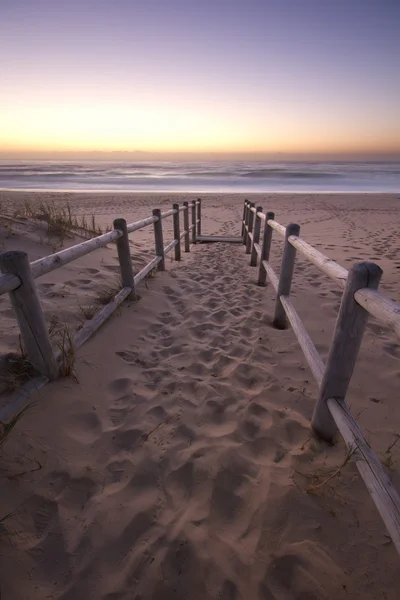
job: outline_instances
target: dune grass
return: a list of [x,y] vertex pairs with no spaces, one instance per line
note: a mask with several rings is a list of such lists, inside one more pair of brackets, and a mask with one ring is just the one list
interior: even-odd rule
[[19,387],[37,375],[36,370],[28,359],[22,344],[21,336],[19,336],[18,352],[11,352],[0,357],[0,393],[9,394],[13,392]]
[[95,237],[111,230],[111,226],[104,229],[98,225],[94,214],[88,216],[84,215],[76,215],[68,203],[63,206],[58,204],[53,201],[42,201],[38,203],[33,203],[26,199],[16,207],[13,214],[14,218],[21,217],[41,221],[47,223],[47,235],[50,240],[57,238],[62,245],[67,236],[78,233],[88,238]]
[[30,402],[21,409],[15,413],[9,422],[5,423],[0,420],[0,449],[2,449],[4,445],[7,441],[11,433],[27,411],[34,407],[36,404],[36,402]]

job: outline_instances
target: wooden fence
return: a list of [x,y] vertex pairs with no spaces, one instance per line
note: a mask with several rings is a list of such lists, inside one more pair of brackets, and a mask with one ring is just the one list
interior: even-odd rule
[[[250,257],[250,266],[258,266],[258,285],[265,286],[268,278],[277,294],[273,323],[277,329],[286,329],[290,323],[319,388],[319,392],[311,423],[313,429],[318,436],[330,442],[338,428],[356,463],[359,471],[397,549],[400,554],[400,498],[378,459],[351,414],[345,400],[369,313],[391,329],[400,337],[400,306],[377,291],[383,270],[375,264],[366,262],[356,263],[349,271],[324,255],[299,237],[300,225],[290,223],[286,228],[278,223],[273,212],[264,213],[261,207],[255,207],[254,203],[245,200],[242,223],[242,240]],[[330,350],[325,365],[307,332],[290,298],[291,286],[297,251],[343,289],[343,293]],[[285,239],[279,278],[269,262],[273,230]]]
[[[0,267],[3,273],[0,277],[0,295],[8,292],[18,323],[24,348],[28,359],[36,370],[42,377],[36,382],[38,387],[58,377],[62,364],[62,354],[54,352],[35,283],[35,279],[100,248],[104,247],[112,242],[116,242],[121,276],[121,289],[112,300],[81,328],[73,340],[74,351],[83,345],[100,327],[126,298],[134,298],[137,285],[154,269],[165,271],[165,256],[174,248],[175,260],[181,260],[181,240],[183,240],[185,253],[190,251],[190,244],[196,243],[196,238],[201,232],[201,199],[191,202],[184,202],[182,207],[175,203],[170,211],[163,212],[159,209],[154,209],[152,216],[128,225],[123,218],[114,220],[112,231],[30,263],[26,253],[19,251],[13,251],[0,254]],[[133,270],[128,235],[150,225],[154,226],[155,248],[155,257],[135,275]],[[164,247],[162,221],[169,217],[173,218],[173,240]],[[183,231],[181,229],[180,214],[183,214]]]
[[[285,227],[277,222],[273,212],[264,212],[252,202],[244,201],[241,239],[250,257],[250,265],[258,268],[258,284],[265,287],[268,278],[276,292],[274,326],[283,330],[290,323],[318,385],[319,393],[311,423],[313,429],[320,438],[330,441],[338,428],[352,454],[358,468],[397,549],[400,554],[400,498],[346,405],[345,399],[369,313],[400,336],[400,306],[377,291],[382,272],[376,264],[364,262],[357,263],[349,271],[327,257],[299,237],[300,227],[296,223]],[[174,249],[175,260],[181,260],[181,239],[186,253],[196,241],[216,241],[237,242],[239,238],[205,236],[201,235],[201,200],[174,205],[171,210],[164,212],[154,208],[152,216],[131,224],[122,219],[115,219],[113,231],[30,263],[26,253],[17,251],[0,254],[0,295],[8,292],[16,315],[27,356],[40,375],[26,391],[25,397],[59,375],[62,357],[53,351],[35,283],[35,279],[112,242],[116,242],[120,267],[122,287],[116,296],[89,321],[76,335],[73,342],[74,350],[82,346],[126,298],[134,297],[137,286],[153,269],[165,270],[165,255]],[[307,332],[290,298],[291,286],[297,251],[326,275],[336,281],[343,293],[330,351],[325,365]],[[133,271],[128,237],[131,233],[153,224],[155,240],[155,257],[135,275]],[[269,262],[273,230],[285,239],[279,278]],[[164,247],[162,220],[173,216],[173,240]],[[179,220],[183,213],[183,231]],[[18,402],[25,400],[22,394]]]

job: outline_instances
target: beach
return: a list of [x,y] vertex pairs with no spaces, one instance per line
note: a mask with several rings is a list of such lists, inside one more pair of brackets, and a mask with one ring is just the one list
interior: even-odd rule
[[[166,271],[141,282],[138,301],[127,301],[75,356],[74,375],[50,383],[31,398],[35,403],[16,426],[2,450],[0,516],[15,513],[3,522],[0,539],[1,591],[3,599],[112,600],[232,599],[261,600],[398,599],[400,590],[398,555],[353,462],[346,462],[346,447],[339,435],[333,446],[314,438],[309,425],[318,391],[293,332],[271,327],[275,301],[272,286],[257,287],[257,275],[242,244],[198,244],[177,263],[167,258]],[[239,235],[245,197],[275,214],[278,223],[299,223],[301,237],[346,268],[363,260],[375,262],[384,270],[380,290],[398,303],[400,298],[400,195],[394,194],[222,194],[201,194],[203,234]],[[400,377],[400,345],[397,337],[370,318],[346,401],[396,487],[400,491],[400,412],[398,408]],[[0,220],[2,250],[25,249],[31,261],[58,250],[59,239],[50,239],[38,225],[13,215],[19,203],[49,201],[70,208],[76,216],[94,217],[101,228],[111,227],[113,219],[121,217],[133,222],[199,195],[127,193],[24,192],[0,191],[0,206],[7,219]],[[119,273],[116,248],[111,244],[36,280],[47,323],[77,330],[96,297],[114,285]],[[326,360],[342,291],[331,281],[298,255],[292,287],[293,302],[322,358]],[[8,298],[0,295],[1,354],[18,350],[18,327]],[[134,270],[138,270],[155,254],[152,226],[130,235]],[[282,254],[282,240],[274,233],[270,261],[278,273]],[[172,221],[164,221],[164,243],[172,240]],[[82,241],[73,235],[63,240],[64,247]]]

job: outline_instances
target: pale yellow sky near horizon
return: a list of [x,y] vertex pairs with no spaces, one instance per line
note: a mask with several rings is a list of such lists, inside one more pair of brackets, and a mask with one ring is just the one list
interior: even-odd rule
[[345,131],[337,126],[336,119],[326,120],[323,115],[315,114],[313,119],[305,106],[300,114],[297,106],[276,108],[262,111],[246,112],[245,106],[226,106],[222,103],[197,102],[198,106],[184,100],[164,108],[152,105],[146,100],[135,103],[97,101],[91,94],[85,92],[83,100],[72,98],[68,101],[57,93],[45,99],[32,97],[29,104],[21,103],[4,107],[0,119],[0,151],[114,151],[211,152],[283,152],[287,153],[362,152],[400,152],[400,142],[393,128],[362,128],[362,123],[356,119],[347,124]]

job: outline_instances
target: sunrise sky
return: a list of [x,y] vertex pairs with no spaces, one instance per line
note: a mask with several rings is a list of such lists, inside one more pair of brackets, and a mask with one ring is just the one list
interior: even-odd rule
[[399,70],[400,42],[400,0],[94,0],[68,0],[1,0],[0,13],[0,154],[13,156],[35,151],[113,151],[117,150],[170,151],[323,153],[328,152],[400,152],[400,81]]

